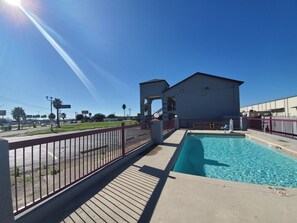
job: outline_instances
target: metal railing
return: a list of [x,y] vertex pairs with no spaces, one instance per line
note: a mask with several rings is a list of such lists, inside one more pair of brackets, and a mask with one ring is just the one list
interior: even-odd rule
[[[230,118],[226,119],[210,120],[189,119],[180,119],[179,124],[180,128],[187,128],[197,130],[222,130],[222,129],[226,124],[229,125]],[[238,118],[232,118],[233,122],[233,129],[237,130],[240,129],[240,119]]]
[[123,126],[120,127],[94,130],[35,139],[9,143],[11,182],[14,214],[17,214],[25,210],[55,194],[79,181],[98,170],[118,160],[139,147],[147,143],[151,140],[151,135],[150,130],[145,129],[141,129],[139,125]]
[[297,139],[297,120],[295,119],[284,119],[269,117],[265,117],[267,118],[248,118],[248,128],[254,130],[264,132],[271,134],[273,134],[280,135],[285,137]]
[[165,134],[169,132],[175,128],[174,124],[174,120],[166,120],[168,121],[163,121],[163,134]]

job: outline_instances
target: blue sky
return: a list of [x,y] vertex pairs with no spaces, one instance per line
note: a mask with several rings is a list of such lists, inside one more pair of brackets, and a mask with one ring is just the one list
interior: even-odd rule
[[[139,83],[155,78],[166,79],[171,86],[196,72],[202,72],[246,82],[240,88],[242,106],[297,94],[297,0],[129,0],[22,0],[22,6],[26,11],[70,57],[91,84],[84,84],[81,80],[20,8],[9,6],[4,0],[0,0],[0,110],[6,109],[8,114],[13,107],[20,106],[24,108],[27,114],[48,114],[50,105],[45,96],[59,97],[65,104],[71,104],[72,108],[64,111],[70,117],[74,117],[75,112],[86,110],[96,113],[123,115],[121,107],[124,102],[134,115],[139,112]],[[155,104],[154,111],[159,108]]]

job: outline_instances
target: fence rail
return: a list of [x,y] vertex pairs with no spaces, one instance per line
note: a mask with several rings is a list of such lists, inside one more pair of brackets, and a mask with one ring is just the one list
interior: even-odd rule
[[150,130],[145,129],[141,129],[139,125],[123,126],[120,127],[94,130],[30,140],[9,143],[10,166],[12,194],[14,213],[15,215],[25,210],[77,182],[105,166],[119,159],[151,140],[151,135]]
[[175,128],[174,121],[175,120],[166,120],[168,121],[163,121],[163,134],[165,134],[169,132]]
[[282,119],[270,117],[266,118],[248,118],[248,128],[253,130],[265,132],[267,133],[279,135],[290,138],[297,139],[297,120],[295,119]]
[[[221,130],[226,124],[229,125],[229,123],[230,119],[226,119],[208,120],[190,119],[180,119],[180,124],[179,122],[180,128],[186,128],[200,130]],[[233,122],[233,129],[238,130],[240,129],[240,119],[238,118],[232,118]]]

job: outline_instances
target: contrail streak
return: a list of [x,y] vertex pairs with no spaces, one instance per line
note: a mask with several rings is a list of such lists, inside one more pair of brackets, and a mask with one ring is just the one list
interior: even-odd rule
[[89,91],[94,98],[96,99],[96,92],[97,92],[94,86],[93,85],[86,76],[76,64],[73,60],[62,48],[45,30],[22,6],[20,6],[20,8],[35,26],[48,41],[52,46],[59,54],[69,66],[81,81]]

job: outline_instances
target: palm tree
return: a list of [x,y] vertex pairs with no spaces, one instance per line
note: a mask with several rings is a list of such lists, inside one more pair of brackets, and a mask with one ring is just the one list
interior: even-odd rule
[[13,119],[15,119],[18,123],[18,130],[20,130],[20,125],[21,119],[25,120],[26,116],[26,114],[23,108],[21,107],[15,107],[11,112]]
[[56,117],[57,119],[57,127],[61,128],[60,127],[59,112],[59,108],[60,109],[62,105],[62,101],[60,99],[56,98],[53,100],[53,105],[55,109],[56,107],[57,113]]
[[124,120],[125,118],[125,113],[126,105],[124,104],[123,103],[122,108],[124,111]]
[[55,114],[51,113],[48,117],[51,121],[55,119],[56,115],[55,117]]
[[62,121],[64,121],[66,117],[66,113],[61,113],[60,117],[64,120]]

